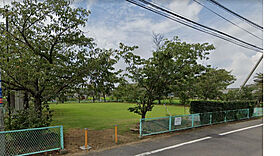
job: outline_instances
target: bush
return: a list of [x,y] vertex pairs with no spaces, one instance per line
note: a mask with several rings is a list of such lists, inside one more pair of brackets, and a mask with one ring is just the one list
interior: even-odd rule
[[38,114],[33,107],[23,110],[21,110],[11,114],[9,117],[8,112],[6,112],[5,119],[5,130],[14,130],[32,128],[45,127],[50,126],[52,119],[52,111],[48,109],[50,108],[48,106],[44,106],[43,109],[42,113],[39,117]]
[[[212,122],[222,122],[225,115],[225,113],[221,111],[233,110],[242,109],[248,109],[249,107],[249,117],[251,117],[253,113],[254,109],[257,105],[258,104],[257,101],[191,101],[190,108],[190,113],[200,113],[213,112],[217,112],[212,114],[213,119],[215,119],[216,120]],[[209,121],[203,115],[202,113],[200,116],[202,123],[204,120]],[[239,118],[237,117],[232,117],[235,118]]]
[[190,108],[190,112],[193,113],[198,113],[211,112],[222,111],[231,110],[244,109],[248,109],[246,108],[252,109],[257,105],[257,101],[191,101]]

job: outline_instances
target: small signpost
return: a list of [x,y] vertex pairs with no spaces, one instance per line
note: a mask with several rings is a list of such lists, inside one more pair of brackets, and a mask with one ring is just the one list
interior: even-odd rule
[[175,117],[174,125],[177,126],[177,125],[181,125],[182,118],[180,117]]

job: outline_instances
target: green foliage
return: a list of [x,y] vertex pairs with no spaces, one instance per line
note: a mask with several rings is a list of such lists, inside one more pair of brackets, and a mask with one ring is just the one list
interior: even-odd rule
[[193,113],[198,113],[213,112],[231,110],[241,109],[245,109],[249,108],[250,110],[250,116],[251,116],[253,112],[253,108],[256,107],[257,103],[256,101],[192,101],[190,105],[190,112]]
[[42,113],[39,117],[38,114],[34,108],[35,107],[33,107],[23,110],[18,111],[10,116],[7,114],[6,113],[5,120],[5,130],[16,130],[21,129],[34,128],[45,127],[50,126],[52,119],[52,111],[48,108],[47,104],[46,106],[44,106]]
[[[61,101],[65,101],[65,90],[74,87],[78,84],[83,83],[88,75],[88,73],[95,61],[94,54],[95,56],[93,39],[86,37],[81,28],[85,26],[90,12],[82,8],[75,8],[71,6],[71,2],[67,0],[49,0],[45,1],[29,0],[14,1],[9,5],[4,6],[4,9],[0,9],[0,16],[6,19],[7,23],[0,22],[0,68],[2,71],[2,79],[4,90],[10,90],[23,91],[28,93],[33,101],[34,105],[32,109],[23,110],[9,116],[8,120],[8,128],[12,129],[31,128],[35,127],[46,126],[50,124],[51,116],[48,110],[45,112],[43,104],[49,100],[59,97]],[[6,24],[10,27],[6,30]]]
[[196,87],[198,93],[197,96],[201,99],[222,99],[223,94],[222,90],[225,90],[227,87],[228,86],[234,82],[235,80],[234,76],[229,73],[231,72],[229,72],[224,69],[216,69],[211,68],[207,69],[205,73],[204,73],[200,76],[199,77]]
[[139,98],[143,93],[143,89],[140,88],[135,84],[122,83],[113,91],[113,95],[118,99],[116,100],[120,99],[125,102],[132,102],[134,103],[139,102]]
[[195,77],[205,70],[205,67],[197,62],[199,60],[208,59],[207,56],[210,51],[214,49],[214,45],[208,45],[208,43],[200,44],[188,44],[179,40],[178,37],[174,37],[173,40],[164,40],[164,44],[155,51],[153,53],[153,57],[148,59],[144,59],[139,56],[135,55],[131,52],[122,52],[121,54],[128,66],[126,70],[130,73],[126,75],[142,90],[141,96],[138,99],[139,103],[134,107],[129,110],[138,114],[142,115],[142,118],[145,118],[146,111],[151,111],[153,107],[153,101],[157,99],[159,100],[164,97],[167,97],[168,93],[175,92],[180,98],[181,102],[185,103],[188,98],[193,97],[194,92],[192,83],[195,82]]
[[93,68],[90,73],[90,89],[94,92],[96,96],[100,97],[102,95],[104,100],[106,101],[106,95],[110,95],[112,91],[115,87],[115,83],[116,84],[124,80],[122,78],[119,74],[123,71],[121,70],[115,71],[115,67],[114,67],[118,62],[120,58],[118,52],[119,54],[119,51],[110,49],[109,50],[96,48],[95,51],[97,53],[95,65],[94,63],[92,68]]

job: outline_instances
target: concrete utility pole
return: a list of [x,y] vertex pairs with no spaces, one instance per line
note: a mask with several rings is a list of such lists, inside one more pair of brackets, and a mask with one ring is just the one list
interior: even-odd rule
[[260,62],[261,62],[263,58],[263,53],[262,55],[254,67],[251,71],[246,79],[242,85],[240,89],[240,90],[245,86],[247,82],[250,78],[251,76],[254,72],[258,66]]

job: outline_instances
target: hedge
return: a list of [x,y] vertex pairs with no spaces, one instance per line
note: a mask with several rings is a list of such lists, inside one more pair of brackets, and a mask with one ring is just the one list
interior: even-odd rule
[[[249,117],[251,117],[253,113],[254,109],[257,105],[258,104],[257,101],[191,101],[190,106],[190,113],[199,113],[214,112],[218,112],[213,114],[212,114],[216,121],[217,120],[223,120],[225,113],[220,111],[236,110],[239,109],[248,109],[249,107]],[[201,113],[200,117],[202,121],[200,122],[204,122],[204,120],[208,121],[210,119],[206,119]]]

